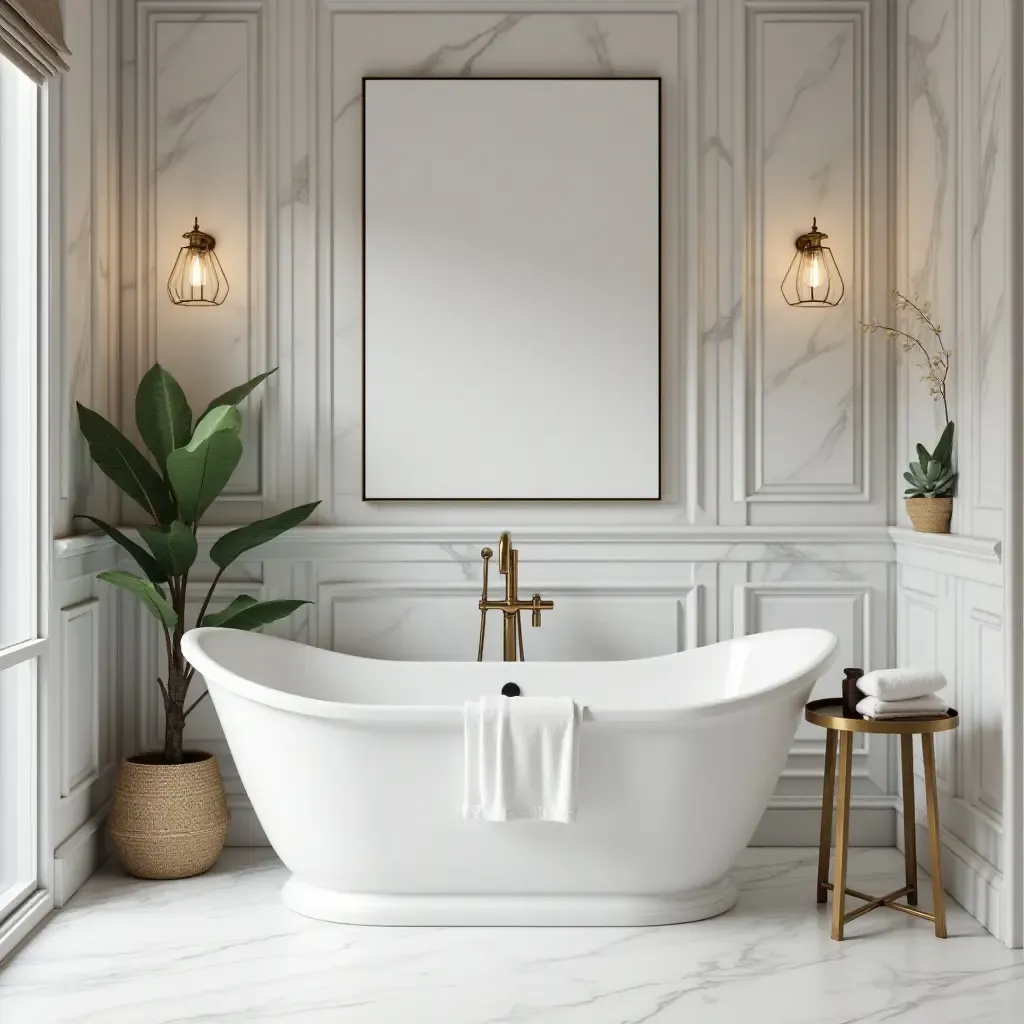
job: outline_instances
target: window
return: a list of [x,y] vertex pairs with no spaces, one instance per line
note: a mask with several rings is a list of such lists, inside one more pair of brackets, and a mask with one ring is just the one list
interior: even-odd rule
[[6,241],[0,249],[0,941],[4,934],[4,921],[36,890],[38,881],[38,794],[37,661],[44,642],[40,638],[40,574],[39,511],[40,468],[39,405],[39,131],[40,89],[4,58],[0,58],[0,237]]

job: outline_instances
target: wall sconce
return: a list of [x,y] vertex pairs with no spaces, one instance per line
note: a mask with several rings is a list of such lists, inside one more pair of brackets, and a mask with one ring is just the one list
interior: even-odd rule
[[178,305],[221,305],[229,292],[229,285],[218,258],[214,251],[215,243],[214,237],[200,230],[196,217],[193,229],[181,236],[189,241],[180,250],[168,280],[167,289],[171,301]]
[[838,305],[844,295],[844,284],[830,248],[821,244],[828,236],[817,228],[815,217],[811,230],[795,239],[796,251],[781,286],[782,293],[789,306],[825,307]]

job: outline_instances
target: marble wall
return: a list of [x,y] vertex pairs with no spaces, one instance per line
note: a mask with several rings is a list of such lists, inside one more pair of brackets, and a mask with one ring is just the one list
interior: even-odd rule
[[[260,552],[262,560],[232,567],[221,592],[306,596],[316,602],[281,627],[298,640],[383,657],[474,657],[480,548],[510,528],[521,550],[523,583],[556,598],[556,611],[525,642],[533,657],[620,658],[678,650],[760,629],[813,623],[840,635],[842,664],[882,665],[893,652],[889,352],[865,341],[855,323],[883,303],[890,272],[886,193],[888,125],[886,4],[880,0],[659,0],[624,2],[568,0],[544,9],[514,0],[463,5],[340,0],[121,0],[119,25],[120,325],[118,364],[122,426],[131,432],[134,384],[153,358],[167,363],[199,403],[228,384],[275,365],[280,368],[258,404],[246,410],[246,461],[201,538],[205,549],[219,528],[314,498],[324,499],[316,522]],[[663,81],[663,501],[653,503],[377,504],[361,502],[360,81],[363,74],[659,74]],[[803,725],[758,840],[777,844],[815,841],[823,738]],[[791,310],[778,291],[796,239],[816,215],[827,232],[847,281],[847,299],[834,311]],[[193,215],[215,236],[232,292],[216,310],[177,309],[164,296],[164,280]],[[158,742],[160,718],[154,685],[160,651],[148,627],[123,608],[121,720],[138,746]],[[857,750],[855,838],[888,845],[895,823],[891,752],[880,742]],[[262,841],[208,702],[189,718],[189,742],[210,747],[222,757],[234,815],[232,842]],[[839,677],[822,681],[822,692],[836,691]]]
[[[1009,348],[1013,329],[1011,318],[1013,204],[1012,177],[1011,69],[1020,44],[1013,31],[1013,3],[1005,0],[902,0],[897,9],[897,285],[929,302],[953,356],[949,411],[957,426],[958,484],[953,527],[956,536],[934,540],[897,530],[897,653],[901,662],[940,668],[950,680],[950,698],[962,713],[960,730],[943,737],[939,756],[943,835],[951,892],[992,930],[1009,941],[1021,942],[1021,914],[1014,842],[1016,811],[1005,799],[1013,761],[1014,653],[1018,633],[1009,610],[1003,539],[1008,447]],[[902,461],[918,439],[929,446],[944,425],[940,408],[928,398],[914,359],[899,355],[896,447]],[[897,503],[896,522],[907,523],[901,501]]]

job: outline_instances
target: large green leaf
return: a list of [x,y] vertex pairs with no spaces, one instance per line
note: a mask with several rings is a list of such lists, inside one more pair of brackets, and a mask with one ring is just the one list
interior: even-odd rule
[[274,600],[259,602],[250,597],[243,595],[233,600],[229,606],[220,612],[205,616],[203,626],[218,626],[235,629],[248,630],[254,629],[290,615],[302,605],[313,603],[309,601],[292,599]]
[[82,431],[87,440],[93,461],[117,486],[161,523],[171,523],[175,518],[174,501],[165,481],[147,459],[121,432],[102,416],[78,403],[79,418]]
[[142,378],[137,389],[135,415],[140,435],[154,456],[162,471],[165,467],[167,458],[171,451],[188,443],[191,427],[191,411],[184,392],[173,376],[157,362]]
[[260,374],[243,384],[230,389],[213,399],[209,404],[204,412],[204,417],[211,410],[218,406],[226,405],[235,406],[241,402],[263,381],[275,372],[277,367]]
[[201,622],[197,622],[197,626],[220,626],[228,619],[236,615],[241,611],[259,603],[256,599],[248,595],[241,595],[233,599],[222,611],[208,613]]
[[952,449],[954,433],[954,424],[951,420],[947,424],[942,433],[934,451],[932,458],[947,467],[951,465]]
[[238,435],[241,429],[241,416],[235,406],[223,405],[212,409],[198,422],[190,440],[189,439],[186,445],[194,450],[200,443],[212,434],[219,430],[228,430]]
[[162,583],[167,581],[167,575],[150,552],[130,539],[116,528],[93,516],[84,514],[73,517],[85,519],[91,522],[114,540],[131,555],[150,580],[155,583]]
[[184,522],[175,521],[168,527],[143,526],[138,528],[140,534],[148,545],[160,566],[168,576],[181,576],[189,570],[196,559],[198,547],[196,539],[192,531]]
[[247,551],[271,540],[307,519],[318,505],[319,501],[299,506],[232,531],[219,538],[212,546],[210,554],[212,561],[221,568],[225,568]]
[[194,447],[190,446],[172,451],[167,460],[167,471],[176,496],[182,519],[188,522],[197,522],[231,477],[242,456],[242,444],[238,437],[231,431],[217,431]]
[[135,594],[153,615],[169,629],[178,622],[176,614],[164,595],[162,589],[152,582],[130,573],[118,570],[113,570],[98,574],[97,578]]

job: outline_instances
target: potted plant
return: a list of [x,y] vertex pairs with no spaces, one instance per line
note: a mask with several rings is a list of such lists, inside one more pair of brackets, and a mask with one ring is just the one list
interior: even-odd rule
[[949,533],[953,504],[953,496],[958,475],[954,468],[954,425],[949,416],[946,387],[952,352],[944,344],[941,327],[932,320],[929,305],[916,302],[898,291],[893,291],[896,313],[906,313],[927,332],[924,338],[895,327],[887,326],[874,321],[861,324],[863,331],[873,334],[879,330],[884,331],[888,340],[901,340],[905,353],[917,352],[923,360],[918,364],[924,372],[922,379],[934,401],[942,403],[945,425],[935,449],[930,453],[920,442],[916,446],[918,458],[903,475],[909,486],[905,491],[906,508],[914,529],[920,532]]
[[[167,679],[157,678],[165,714],[164,750],[127,757],[119,766],[109,823],[112,841],[127,871],[142,878],[182,878],[210,869],[223,849],[229,819],[222,781],[215,758],[208,753],[183,749],[184,721],[206,695],[206,690],[186,708],[187,691],[195,673],[181,653],[181,638],[185,631],[189,575],[198,555],[197,530],[203,516],[230,479],[242,456],[240,404],[274,370],[264,373],[214,399],[200,416],[194,418],[182,388],[168,371],[157,363],[141,378],[134,411],[139,434],[151,453],[152,461],[109,421],[78,403],[80,425],[94,463],[153,520],[137,529],[143,545],[94,516],[83,516],[118,543],[132,557],[143,575],[115,569],[97,577],[134,595],[159,624],[164,643]],[[260,600],[240,595],[220,611],[208,612],[215,589],[226,568],[244,553],[306,520],[320,502],[312,502],[227,532],[214,542],[209,555],[217,569],[194,624],[251,630],[289,615],[307,601],[295,600]]]

